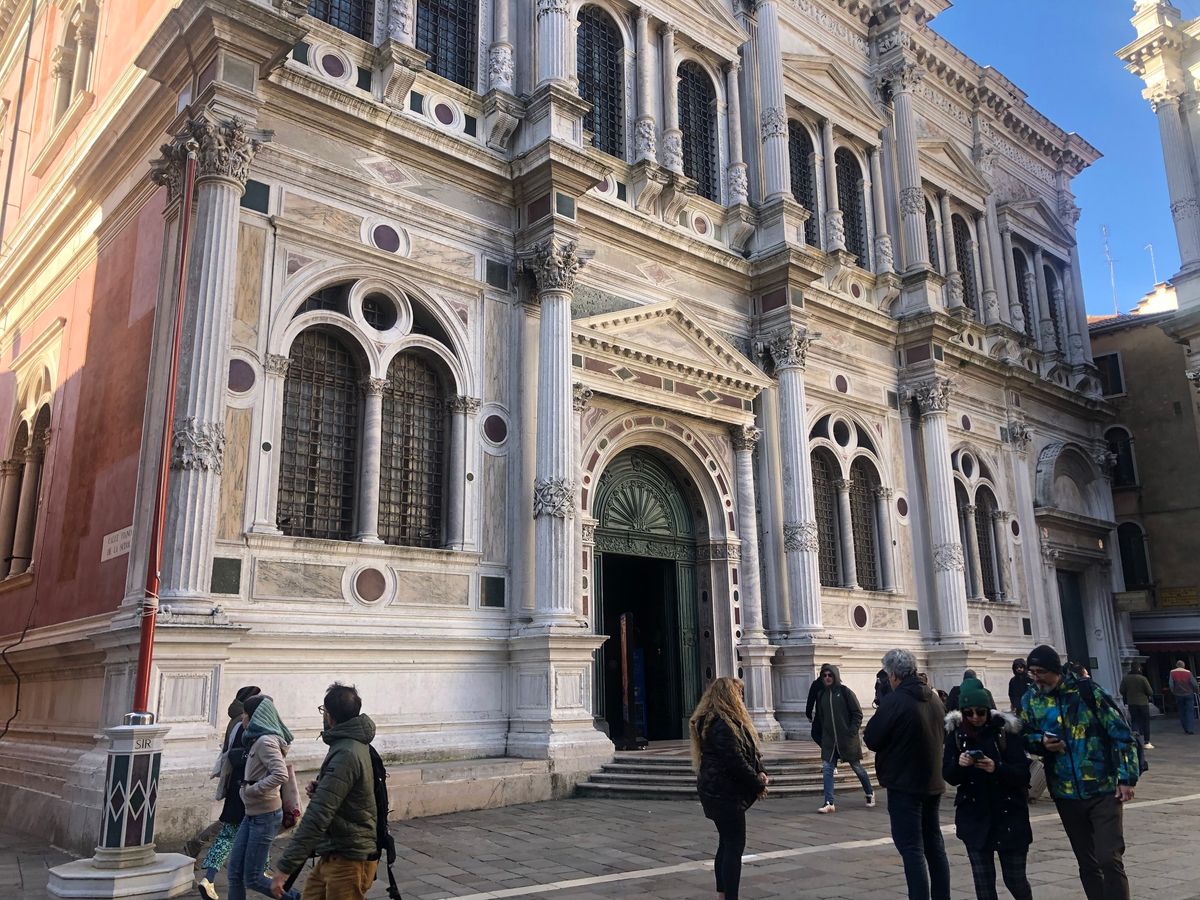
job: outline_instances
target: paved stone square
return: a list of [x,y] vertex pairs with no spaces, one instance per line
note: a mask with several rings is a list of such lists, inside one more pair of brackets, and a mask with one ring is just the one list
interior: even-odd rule
[[[394,825],[400,858],[395,869],[405,900],[437,900],[450,897],[477,900],[508,897],[589,900],[618,897],[697,898],[714,897],[710,857],[715,847],[715,831],[694,802],[573,799],[414,820]],[[877,808],[866,810],[859,790],[840,793],[838,814],[819,817],[814,800],[767,800],[751,810],[742,896],[748,900],[893,900],[904,896],[902,866],[889,840],[885,794]],[[1200,897],[1200,860],[1183,849],[1200,830],[1200,738],[1184,737],[1174,723],[1158,719],[1150,772],[1126,814],[1127,863],[1135,899],[1184,900]],[[1081,898],[1074,860],[1051,803],[1046,798],[1032,807],[1036,841],[1030,857],[1030,874],[1038,900]],[[31,900],[47,898],[45,869],[67,859],[65,855],[17,835],[0,833],[0,897]],[[943,804],[955,899],[974,897],[965,852],[952,834],[952,798]],[[373,900],[387,896],[379,881],[368,896]],[[224,897],[224,877],[217,882]]]

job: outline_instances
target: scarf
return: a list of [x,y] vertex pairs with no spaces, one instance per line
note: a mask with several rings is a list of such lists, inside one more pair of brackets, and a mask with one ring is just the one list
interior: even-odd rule
[[278,737],[286,744],[290,745],[294,739],[292,734],[282,721],[276,708],[269,697],[260,702],[243,734],[243,745],[249,747],[260,737],[267,735],[274,735]]

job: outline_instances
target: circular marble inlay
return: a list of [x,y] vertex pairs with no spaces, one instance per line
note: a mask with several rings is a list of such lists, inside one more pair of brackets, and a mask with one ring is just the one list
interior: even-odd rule
[[451,125],[455,119],[453,110],[448,104],[440,103],[434,107],[434,115],[438,122],[444,125]]
[[862,289],[860,285],[856,283],[852,283],[850,290],[852,295],[855,299],[859,299],[862,294]]
[[962,428],[966,431],[970,431],[972,427],[971,419],[965,413],[961,418],[961,424]]
[[374,244],[377,248],[386,252],[396,253],[400,248],[401,244],[400,236],[397,230],[391,226],[386,224],[377,225],[373,230],[372,239]]
[[853,610],[853,621],[855,626],[859,628],[866,628],[868,621],[868,614],[866,608],[861,605],[856,605]]
[[898,514],[902,517],[906,517],[908,513],[909,507],[907,501],[904,497],[899,497],[896,502],[896,507]]
[[338,56],[334,54],[325,54],[321,60],[321,67],[325,73],[334,78],[342,78],[346,73],[346,66],[343,60]]
[[485,419],[483,427],[484,433],[487,439],[497,444],[502,443],[506,440],[507,434],[507,424],[501,416],[497,415],[490,415]]
[[848,381],[844,375],[838,375],[835,380],[835,386],[838,391],[842,393],[848,393]]
[[696,232],[701,235],[706,235],[709,230],[709,223],[704,217],[696,217],[693,222],[693,226]]
[[983,628],[986,633],[991,634],[994,630],[994,623],[992,617],[989,615],[985,615],[983,619]]
[[1020,534],[1020,527],[1019,522],[1015,519],[1011,520],[1010,530],[1014,537],[1018,537]]
[[243,394],[251,390],[256,382],[255,370],[246,360],[234,358],[229,361],[228,380],[228,389],[234,393]]
[[378,601],[383,595],[386,589],[386,579],[383,573],[373,568],[364,568],[355,578],[355,589],[361,599],[370,603]]

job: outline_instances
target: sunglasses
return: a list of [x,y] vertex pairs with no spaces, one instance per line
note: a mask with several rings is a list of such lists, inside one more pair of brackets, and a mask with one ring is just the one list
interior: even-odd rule
[[983,708],[972,708],[962,710],[964,716],[971,717],[985,717],[990,714],[990,710]]

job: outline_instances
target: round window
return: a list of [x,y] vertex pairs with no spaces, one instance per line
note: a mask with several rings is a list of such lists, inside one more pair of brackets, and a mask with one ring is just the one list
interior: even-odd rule
[[901,496],[896,502],[896,507],[898,514],[902,517],[906,517],[909,510],[909,506],[907,500]]
[[843,447],[849,446],[851,439],[851,432],[848,424],[844,421],[838,420],[833,427],[833,437],[837,444]]
[[506,440],[508,428],[507,424],[501,416],[492,414],[488,416],[484,421],[483,426],[483,431],[486,438],[494,444],[498,444],[502,443]]
[[398,318],[398,313],[395,305],[391,299],[385,296],[377,294],[372,294],[365,297],[362,302],[362,312],[364,320],[373,328],[380,331],[386,331],[395,326]]

